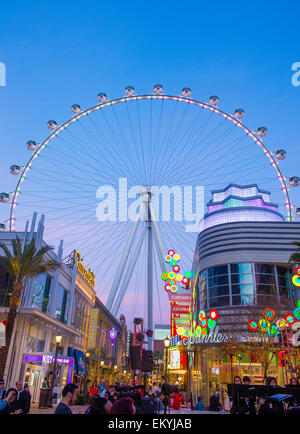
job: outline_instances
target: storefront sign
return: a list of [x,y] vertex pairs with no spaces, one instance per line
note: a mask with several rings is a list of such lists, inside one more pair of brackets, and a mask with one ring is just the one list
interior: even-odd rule
[[293,335],[291,340],[294,347],[299,347],[300,345],[300,322],[298,321],[299,322],[295,322],[292,326]]
[[99,310],[97,309],[92,309],[91,312],[90,318],[88,335],[87,346],[89,349],[93,349],[96,347],[97,331],[98,320],[99,314]]
[[168,293],[170,302],[171,301],[184,302],[191,302],[192,298],[192,296],[188,294],[180,294]]
[[185,314],[189,313],[190,309],[189,306],[172,306],[172,312],[175,313],[180,313]]
[[197,336],[193,335],[188,337],[183,338],[182,341],[184,345],[203,344],[217,344],[224,343],[228,342],[229,338],[230,337],[219,332],[219,326],[214,327],[216,328],[211,328],[208,334],[207,335],[203,335]]
[[80,253],[77,251],[75,251],[74,256],[74,264],[77,258],[77,269],[84,279],[94,288],[95,286],[95,275],[90,269],[88,270],[85,268],[82,262],[83,262],[83,260]]
[[180,351],[178,350],[170,350],[169,353],[170,368],[173,369],[179,369],[180,367]]
[[189,319],[181,318],[174,318],[174,323],[175,321],[176,326],[186,326],[188,327],[190,322]]

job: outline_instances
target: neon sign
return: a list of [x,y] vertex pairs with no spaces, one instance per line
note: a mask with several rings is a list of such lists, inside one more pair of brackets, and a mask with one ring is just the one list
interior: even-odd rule
[[300,267],[296,267],[295,271],[295,275],[292,277],[292,281],[295,286],[300,287]]
[[77,258],[77,269],[78,271],[87,282],[94,288],[95,286],[95,275],[90,269],[88,270],[85,268],[82,262],[83,262],[83,260],[80,253],[77,251],[75,251],[73,261],[74,259],[74,264]]
[[108,335],[111,341],[112,341],[112,346],[114,343],[115,339],[116,339],[118,334],[117,330],[113,327],[113,328],[109,330]]
[[162,273],[162,280],[166,282],[164,288],[166,292],[176,293],[178,290],[178,282],[182,282],[182,284],[187,285],[189,284],[191,276],[191,272],[187,271],[183,274],[179,273],[181,269],[178,263],[180,259],[180,255],[171,249],[165,257],[165,262],[169,263],[172,268],[172,272],[166,273],[167,272]]

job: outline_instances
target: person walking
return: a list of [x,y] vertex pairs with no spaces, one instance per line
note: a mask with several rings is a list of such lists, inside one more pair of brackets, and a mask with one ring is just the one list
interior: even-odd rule
[[110,410],[110,414],[130,414],[134,415],[136,412],[136,407],[135,407],[133,399],[130,397],[124,397],[115,402],[112,406]]
[[105,393],[109,393],[109,383],[105,383],[104,389],[102,391],[100,395],[101,397],[105,397]]
[[77,398],[78,391],[79,389],[77,385],[73,383],[68,383],[64,388],[62,392],[62,399],[60,403],[58,405],[55,411],[55,414],[72,414],[72,412],[70,408],[70,406],[74,404]]
[[22,381],[18,380],[16,383],[17,396],[15,400],[12,405],[14,411],[21,410],[20,413],[24,414],[28,414],[29,413],[30,403],[30,398],[29,394],[23,387]]
[[6,393],[6,391],[4,387],[5,384],[3,378],[0,378],[0,402],[1,402],[5,399]]
[[100,381],[100,383],[98,385],[99,393],[99,395],[100,397],[102,393],[105,388],[105,380],[103,377]]
[[185,403],[185,400],[183,394],[179,392],[175,392],[172,396],[172,409],[175,410],[180,410],[180,407],[181,403]]
[[99,394],[99,389],[97,385],[96,381],[93,381],[92,385],[89,390],[89,397],[91,400],[94,396],[98,396]]
[[153,383],[152,393],[160,395],[161,393],[161,389],[157,384],[156,386],[156,382]]
[[212,411],[220,411],[222,408],[222,406],[219,399],[220,397],[220,393],[221,392],[217,391],[210,397],[210,401],[209,410]]
[[31,398],[30,390],[29,389],[29,385],[27,384],[24,385],[24,389],[28,394],[28,413],[30,412]]
[[195,406],[195,410],[199,410],[197,411],[201,410],[201,412],[204,408],[204,405],[202,401],[201,402],[201,398],[202,397],[198,396],[197,402]]
[[86,414],[109,414],[112,405],[110,401],[108,401],[104,398],[102,398],[98,396],[88,408],[85,413]]

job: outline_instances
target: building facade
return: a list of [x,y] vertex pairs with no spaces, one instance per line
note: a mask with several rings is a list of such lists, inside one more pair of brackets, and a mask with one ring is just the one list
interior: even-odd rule
[[[190,323],[192,333],[209,333],[209,329],[202,331],[203,315],[215,309],[218,313],[218,325],[220,336],[246,332],[248,321],[258,312],[262,312],[267,308],[272,308],[281,317],[293,311],[300,296],[299,291],[292,283],[293,269],[288,260],[295,249],[291,242],[300,239],[300,223],[285,222],[283,216],[278,212],[277,205],[270,202],[270,193],[260,189],[255,185],[242,186],[230,185],[223,190],[212,191],[212,199],[208,204],[208,211],[202,222],[196,245],[193,266],[193,297],[191,310]],[[227,382],[231,382],[234,375],[249,375],[254,383],[262,383],[263,379],[262,365],[254,357],[250,358],[243,354],[239,361],[235,358],[229,363],[223,364],[214,357],[222,343],[211,345],[205,342],[193,345],[188,349],[182,345],[182,337],[178,336],[172,340],[173,350],[180,349],[188,355],[188,370],[193,371],[193,380],[187,380],[195,396],[201,395],[207,403],[210,395],[217,389],[224,390]],[[267,374],[276,376],[280,382],[285,381],[275,356]]]
[[[57,382],[54,392],[58,399],[64,385],[71,381],[76,382],[83,389],[88,373],[88,359],[86,355],[91,338],[89,334],[92,315],[95,309],[101,312],[100,317],[103,322],[102,338],[101,345],[108,356],[112,354],[112,350],[109,346],[109,339],[105,339],[108,328],[114,326],[121,332],[120,325],[97,299],[94,287],[95,279],[93,272],[85,268],[80,253],[75,251],[63,260],[63,242],[61,241],[57,252],[51,251],[48,257],[58,261],[62,265],[56,271],[41,275],[27,281],[23,292],[10,347],[4,375],[7,386],[13,386],[18,379],[29,384],[33,402],[37,402],[39,398],[40,388],[49,385],[50,377],[56,346],[56,336],[63,336],[58,349],[58,363]],[[0,232],[0,240],[9,246],[17,234],[23,244],[35,237],[37,249],[46,244],[43,240],[44,222],[43,215],[36,228],[36,214],[34,214],[30,229],[23,232]],[[11,291],[11,278],[4,270],[0,268],[0,320],[6,320],[9,308],[9,299]],[[114,358],[113,362],[118,363]]]

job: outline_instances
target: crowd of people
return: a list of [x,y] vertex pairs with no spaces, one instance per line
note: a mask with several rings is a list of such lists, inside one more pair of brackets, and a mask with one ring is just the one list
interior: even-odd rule
[[[217,390],[210,398],[209,410],[214,411],[225,411],[234,414],[282,414],[293,410],[297,410],[300,406],[300,400],[291,397],[285,401],[283,400],[257,397],[254,393],[249,393],[245,395],[237,394],[233,397],[228,394],[225,402],[224,409],[220,401],[220,391]],[[245,385],[250,386],[251,382],[250,378],[248,376],[244,376],[242,381],[241,376],[235,376],[233,385]],[[279,388],[276,378],[270,376],[265,379],[265,386],[274,387],[274,395],[276,395],[276,388]],[[290,379],[290,386],[300,386],[298,377],[295,377]]]
[[28,414],[30,410],[31,398],[31,393],[30,395],[28,384],[23,385],[21,381],[16,381],[16,387],[14,388],[5,389],[5,384],[3,378],[0,378],[0,414]]
[[[93,382],[89,390],[89,404],[86,410],[82,410],[83,413],[88,414],[157,414],[168,411],[172,408],[174,410],[179,410],[180,406],[186,402],[182,393],[177,390],[170,395],[165,393],[163,386],[154,382],[151,388],[146,388],[142,385],[138,385],[133,387],[126,384],[122,384],[116,383],[112,385],[102,379],[98,385],[96,381]],[[77,385],[71,383],[66,385],[62,392],[62,399],[55,411],[56,414],[72,414],[71,407],[77,399],[78,391],[79,390]]]
[[[102,379],[98,385],[95,380],[89,389],[89,399],[87,408],[80,410],[84,414],[157,414],[170,412],[170,409],[178,410],[183,406],[191,407],[191,403],[178,388],[172,388],[167,389],[165,384],[161,385],[154,382],[152,386],[147,388],[141,385],[131,386],[117,383],[111,384]],[[300,400],[292,398],[286,402],[259,398],[253,393],[245,394],[228,394],[223,408],[220,399],[220,391],[217,390],[210,398],[209,407],[205,407],[200,396],[194,406],[194,410],[206,410],[221,412],[229,412],[233,414],[256,414],[283,413],[287,411],[300,408]],[[28,385],[17,380],[15,387],[6,390],[4,380],[0,377],[0,414],[28,414],[30,410],[31,397]],[[75,404],[79,391],[79,386],[73,383],[69,383],[63,388],[61,399],[55,410],[55,414],[72,414],[71,407]],[[244,376],[242,380],[239,376],[235,376],[233,385],[245,385],[250,386],[251,382],[249,376]],[[274,387],[274,394],[276,394],[277,381],[275,377],[266,377],[265,386]],[[299,379],[295,377],[290,380],[290,386],[300,386]]]

